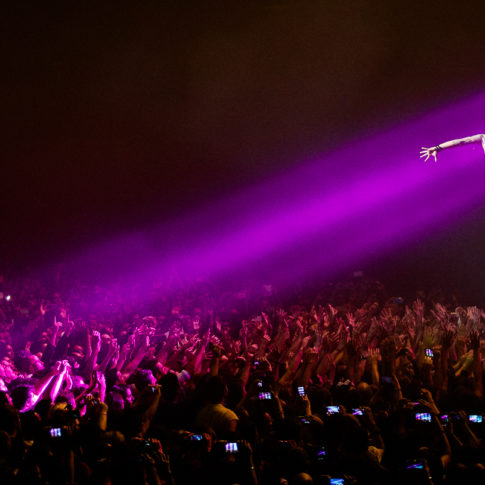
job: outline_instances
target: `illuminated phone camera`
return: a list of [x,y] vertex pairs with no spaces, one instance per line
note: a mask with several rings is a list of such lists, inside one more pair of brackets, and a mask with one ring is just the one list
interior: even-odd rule
[[429,413],[416,413],[415,416],[416,421],[425,422],[431,422],[431,414]]
[[238,452],[238,443],[234,442],[229,442],[225,444],[225,449],[226,453],[228,453],[233,454]]
[[53,438],[58,438],[62,437],[62,428],[51,428],[49,431],[50,436]]
[[327,415],[338,414],[339,412],[339,406],[327,406]]

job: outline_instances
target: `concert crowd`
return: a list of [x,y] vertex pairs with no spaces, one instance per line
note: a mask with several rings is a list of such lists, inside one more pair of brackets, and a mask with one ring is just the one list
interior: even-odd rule
[[78,282],[45,284],[31,279],[0,278],[0,484],[156,484],[376,484],[485,483],[483,367],[482,359],[485,313],[476,307],[462,307],[455,301],[422,292],[413,301],[388,295],[382,284],[359,276],[346,283],[322,284],[316,292],[297,287],[291,298],[280,299],[275,286],[255,284],[229,291],[203,280],[169,291],[166,286],[154,284],[140,296],[140,287],[86,285]]

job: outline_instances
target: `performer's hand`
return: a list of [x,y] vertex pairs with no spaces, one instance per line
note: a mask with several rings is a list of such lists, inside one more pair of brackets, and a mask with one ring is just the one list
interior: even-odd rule
[[429,158],[430,156],[434,157],[435,163],[437,160],[437,153],[438,151],[436,147],[426,148],[427,147],[422,147],[422,149],[420,153],[420,158],[424,158],[425,163]]

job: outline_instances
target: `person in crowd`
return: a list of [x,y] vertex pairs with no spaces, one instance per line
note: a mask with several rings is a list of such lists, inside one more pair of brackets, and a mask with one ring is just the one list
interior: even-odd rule
[[483,362],[484,312],[476,307],[460,307],[435,294],[408,302],[401,298],[387,298],[381,283],[359,278],[298,295],[281,301],[271,285],[230,292],[204,282],[172,292],[158,285],[150,293],[149,301],[137,301],[136,290],[73,284],[49,289],[39,282],[4,279],[0,303],[0,482],[8,484],[192,484],[196,482],[222,484],[293,484],[482,483],[485,478]]

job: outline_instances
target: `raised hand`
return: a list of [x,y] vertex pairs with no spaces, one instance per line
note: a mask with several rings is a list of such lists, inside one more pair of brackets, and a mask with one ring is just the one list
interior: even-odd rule
[[145,335],[143,339],[142,337],[141,347],[145,349],[148,349],[150,345],[150,339],[149,335]]
[[355,318],[353,314],[353,313],[350,312],[346,314],[348,323],[351,327],[355,327]]
[[437,154],[439,150],[439,147],[435,146],[436,147],[432,147],[426,148],[428,147],[422,147],[420,153],[420,158],[424,158],[425,163],[430,157],[431,156],[433,157],[435,162],[437,162]]
[[478,332],[476,330],[469,335],[469,338],[470,348],[474,350],[475,351],[479,349],[480,345],[480,336]]
[[71,372],[71,365],[67,361],[63,361],[65,375],[66,383],[66,388],[67,390],[71,390],[73,388],[73,384]]
[[476,307],[468,307],[467,310],[467,318],[468,316],[467,325],[468,329],[472,332],[475,332],[478,328],[480,323],[481,311]]
[[432,312],[439,321],[443,322],[447,320],[448,318],[448,313],[445,307],[438,303],[435,306],[435,311]]
[[281,318],[283,319],[283,318],[287,316],[287,314],[282,308],[278,308],[276,311],[276,315]]
[[413,310],[416,315],[422,317],[424,314],[424,306],[423,302],[419,299],[418,299],[414,301],[412,307]]
[[338,312],[338,310],[333,307],[329,304],[328,306],[329,312],[333,320],[337,314]]
[[118,349],[119,351],[119,346],[116,338],[112,338],[110,342],[109,350],[113,355]]
[[219,358],[221,355],[221,350],[220,346],[216,345],[212,345],[212,357],[215,358]]
[[443,333],[441,339],[441,345],[444,350],[448,350],[452,345],[454,341],[455,337],[455,332],[454,332],[450,329],[446,329]]
[[96,381],[100,386],[102,388],[106,388],[106,381],[104,373],[101,371],[95,371],[95,375]]
[[462,324],[466,324],[467,318],[467,310],[466,310],[462,307],[457,307],[455,311],[457,313],[458,317],[458,322]]
[[75,323],[71,320],[67,319],[63,326],[63,327],[65,334],[69,335],[74,327]]
[[422,387],[421,392],[421,399],[419,399],[420,402],[429,408],[430,408],[431,412],[435,414],[439,414],[439,410],[436,405],[432,396],[431,392],[427,389]]
[[100,332],[95,330],[92,333],[92,339],[91,343],[92,347],[92,351],[96,353],[99,353],[101,349],[101,339]]
[[391,320],[393,319],[393,315],[391,309],[389,308],[384,308],[381,313],[381,319],[384,320]]
[[416,330],[422,326],[424,321],[424,316],[425,312],[424,303],[420,300],[418,299],[412,303],[412,312],[413,310],[415,316],[414,318],[414,322]]
[[46,313],[47,311],[48,303],[47,305],[43,299],[42,301],[39,308],[40,312],[40,313],[43,317]]
[[328,333],[326,339],[327,349],[332,352],[333,351],[339,347],[340,339],[340,335],[337,333]]
[[378,362],[380,359],[380,352],[379,348],[375,348],[373,349],[369,349],[367,355],[367,359],[372,362]]
[[316,350],[311,348],[312,349],[309,349],[305,350],[303,357],[304,364],[311,365],[315,364],[317,360],[318,356],[318,354]]
[[131,346],[129,342],[126,342],[126,343],[122,345],[120,353],[121,357],[126,360],[128,357],[131,351]]
[[[133,335],[132,333],[128,339],[128,343],[131,349],[135,349],[136,343],[136,335],[134,332]],[[135,331],[136,333],[136,330]]]

